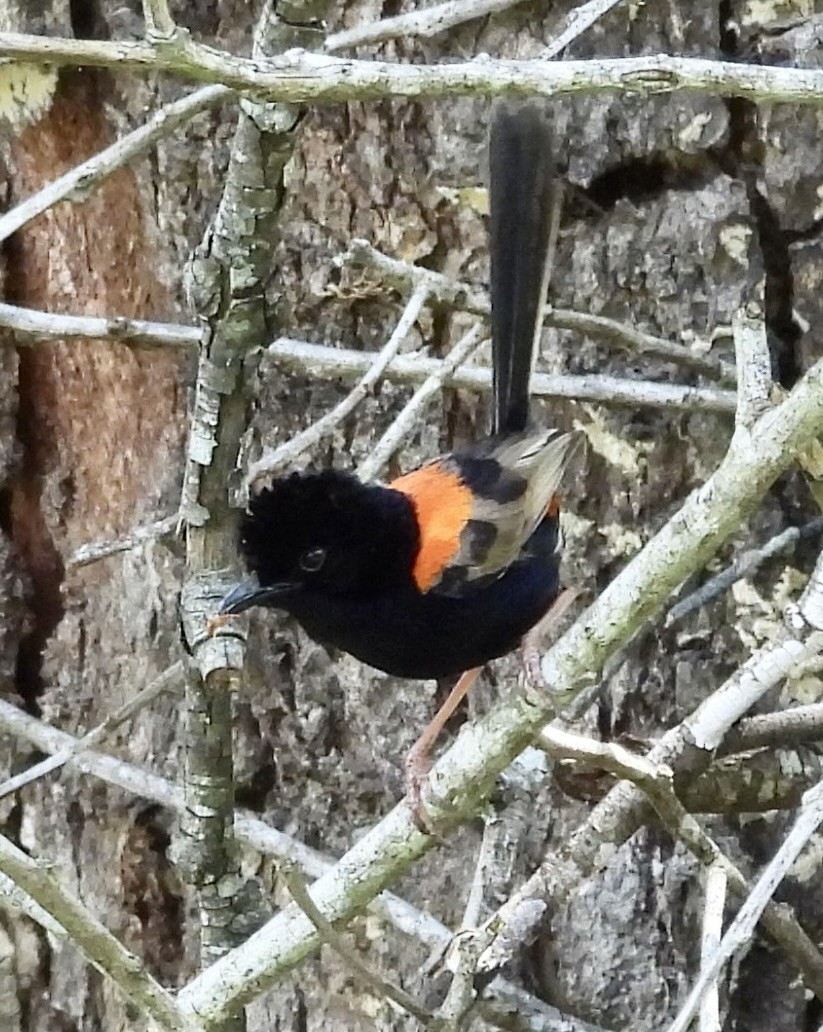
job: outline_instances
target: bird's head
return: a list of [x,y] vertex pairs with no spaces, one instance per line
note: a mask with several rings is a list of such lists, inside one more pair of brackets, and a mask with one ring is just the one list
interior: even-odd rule
[[418,546],[418,529],[412,508],[405,496],[381,486],[364,484],[348,472],[331,471],[292,473],[253,494],[240,522],[239,547],[250,577],[222,599],[221,614],[235,614],[254,606],[289,609],[289,599],[313,593],[353,597],[379,592],[409,575]]

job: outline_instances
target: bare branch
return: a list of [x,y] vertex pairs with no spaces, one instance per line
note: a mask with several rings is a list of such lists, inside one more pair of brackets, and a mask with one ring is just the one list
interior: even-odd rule
[[146,27],[146,34],[149,39],[172,39],[176,31],[176,25],[170,11],[167,0],[142,0],[142,4]]
[[820,740],[823,735],[823,703],[816,703],[776,712],[755,716],[742,721],[724,738],[717,753],[722,756],[760,748],[776,749],[801,745]]
[[149,149],[160,139],[168,136],[199,113],[232,96],[232,91],[221,85],[205,87],[160,109],[143,125],[96,155],[67,172],[4,214],[0,216],[0,242],[55,204],[64,200],[75,201],[85,199],[100,182],[126,164]]
[[[645,353],[689,367],[709,377],[732,383],[736,382],[735,368],[728,363],[685,346],[641,331],[610,318],[546,305],[544,312],[544,325],[575,331],[625,349],[633,353]],[[375,273],[388,285],[405,292],[424,281],[439,301],[487,318],[490,313],[490,300],[488,291],[479,286],[455,280],[447,276],[386,255],[364,240],[356,239],[351,242],[347,251],[336,260],[341,264],[364,268]]]
[[403,990],[380,978],[360,961],[354,950],[347,946],[313,901],[303,877],[295,864],[286,862],[280,865],[280,871],[294,900],[315,926],[322,941],[338,954],[349,969],[355,972],[362,981],[379,995],[388,999],[402,1010],[414,1016],[426,1026],[430,1021],[433,1015],[421,1006],[416,1000]]
[[79,900],[65,891],[46,866],[26,854],[5,837],[0,835],[0,870],[62,926],[74,944],[95,968],[110,978],[123,995],[154,1020],[166,1032],[202,1032],[203,1027],[193,1016],[182,1012],[173,996],[149,975],[140,959],[125,948]]
[[122,71],[167,71],[203,82],[219,83],[240,90],[251,90],[267,100],[292,104],[368,100],[390,97],[427,98],[464,95],[535,94],[545,96],[618,92],[644,95],[665,92],[696,91],[760,101],[823,105],[823,73],[816,70],[718,61],[662,55],[575,61],[477,59],[462,63],[431,65],[401,65],[386,62],[347,60],[295,49],[265,61],[253,60],[195,43],[179,28],[170,41],[142,42],[84,40],[0,32],[0,57],[46,64],[108,67]]
[[677,1017],[670,1027],[668,1032],[686,1032],[705,992],[708,985],[717,978],[723,966],[753,935],[757,923],[780,883],[823,820],[823,781],[807,792],[795,825],[745,901],[714,954],[702,967],[699,977]]
[[[735,409],[735,392],[713,388],[680,386],[594,374],[586,376],[556,375],[537,373],[532,377],[531,390],[535,397],[557,397],[598,402],[609,405],[670,409],[686,411],[696,410],[732,414]],[[281,367],[328,377],[359,376],[369,368],[373,355],[352,350],[333,348],[282,337],[267,347],[267,355]],[[395,382],[418,383],[433,375],[441,375],[441,360],[419,356],[398,355],[388,366],[384,375]],[[487,391],[491,389],[491,369],[484,366],[472,365],[462,367],[443,379],[445,386]]]
[[823,517],[817,517],[801,527],[791,527],[777,535],[760,548],[750,549],[741,552],[730,566],[704,583],[701,587],[673,606],[667,616],[665,626],[669,627],[686,616],[724,594],[734,583],[754,572],[771,559],[794,548],[799,541],[817,536],[823,532]]
[[[727,876],[722,864],[714,863],[704,873],[704,904],[701,943],[701,968],[706,966],[719,946],[721,938],[727,886]],[[719,994],[718,982],[715,978],[707,984],[705,993],[700,1005],[700,1032],[722,1032],[720,1017]]]
[[738,379],[738,406],[735,422],[738,428],[749,429],[769,407],[772,387],[771,361],[762,309],[757,303],[750,301],[742,308],[735,312],[732,325],[734,338]]
[[177,662],[93,729],[73,744],[69,749],[60,751],[0,784],[0,799],[1,799],[40,778],[58,769],[65,764],[75,755],[103,741],[109,732],[138,713],[162,694],[178,691],[182,687],[184,675],[183,662]]
[[66,561],[66,568],[80,568],[94,563],[100,560],[122,552],[131,550],[149,541],[164,537],[176,531],[180,523],[180,517],[175,514],[148,525],[137,528],[130,533],[119,538],[87,543],[76,550]]
[[365,373],[347,396],[331,410],[300,433],[276,449],[264,455],[249,467],[246,482],[250,489],[255,489],[290,463],[298,456],[315,445],[349,415],[371,392],[397,354],[417,319],[429,295],[428,289],[421,285],[412,295],[388,341],[368,366]]
[[334,52],[366,44],[378,43],[399,37],[412,38],[416,37],[429,38],[456,26],[512,7],[524,0],[447,0],[447,2],[434,5],[423,9],[365,24],[330,35],[325,42],[325,50]]
[[453,347],[442,363],[439,371],[429,376],[417,390],[376,444],[371,454],[361,463],[356,472],[361,479],[368,480],[375,478],[412,431],[420,417],[420,413],[432,398],[443,388],[445,380],[452,376],[459,366],[466,361],[477,347],[481,336],[481,328],[476,326],[471,329]]
[[543,59],[549,59],[558,55],[571,43],[606,13],[618,4],[621,0],[591,0],[573,9],[566,17],[566,27],[556,38],[551,41],[542,53]]
[[115,341],[132,346],[165,346],[189,348],[197,347],[203,338],[202,330],[182,325],[153,323],[144,321],[119,317],[104,318],[83,316],[59,315],[0,303],[0,326],[12,330],[15,334],[15,343],[23,345],[32,344],[39,340],[72,337],[100,340]]

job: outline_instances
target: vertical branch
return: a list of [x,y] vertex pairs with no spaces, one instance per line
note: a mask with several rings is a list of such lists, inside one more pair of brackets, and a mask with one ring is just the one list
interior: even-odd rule
[[[181,601],[184,632],[195,663],[186,694],[185,814],[181,822],[182,840],[180,858],[186,877],[197,894],[201,921],[201,961],[205,967],[236,945],[245,934],[247,921],[242,912],[241,888],[233,835],[233,789],[231,689],[242,673],[246,642],[235,631],[209,636],[207,624],[227,584],[218,572],[232,565],[235,559],[234,520],[227,495],[248,413],[247,354],[273,334],[264,291],[273,263],[277,219],[284,195],[283,172],[292,152],[301,112],[293,106],[244,102],[241,109],[223,192],[215,217],[187,272],[192,301],[206,329],[201,350],[181,509],[187,524],[187,578]],[[282,23],[267,4],[258,24],[253,51],[256,57],[311,43],[312,30]],[[221,1027],[242,1028],[242,1018],[230,1019]]]

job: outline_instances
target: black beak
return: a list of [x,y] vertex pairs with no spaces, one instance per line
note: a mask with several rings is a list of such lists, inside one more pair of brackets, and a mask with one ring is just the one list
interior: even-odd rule
[[255,606],[268,606],[277,607],[277,599],[281,598],[293,585],[287,583],[283,583],[266,586],[261,586],[256,576],[252,576],[236,586],[222,599],[219,610],[220,615],[235,615]]

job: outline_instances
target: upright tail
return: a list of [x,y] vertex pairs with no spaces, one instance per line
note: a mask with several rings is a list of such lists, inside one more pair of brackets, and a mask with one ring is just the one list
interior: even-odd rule
[[546,114],[534,103],[500,103],[494,110],[490,134],[490,233],[494,419],[493,432],[516,432],[525,429],[529,420],[529,385],[542,324],[542,310],[548,283],[548,254],[554,191],[554,169],[551,132]]

